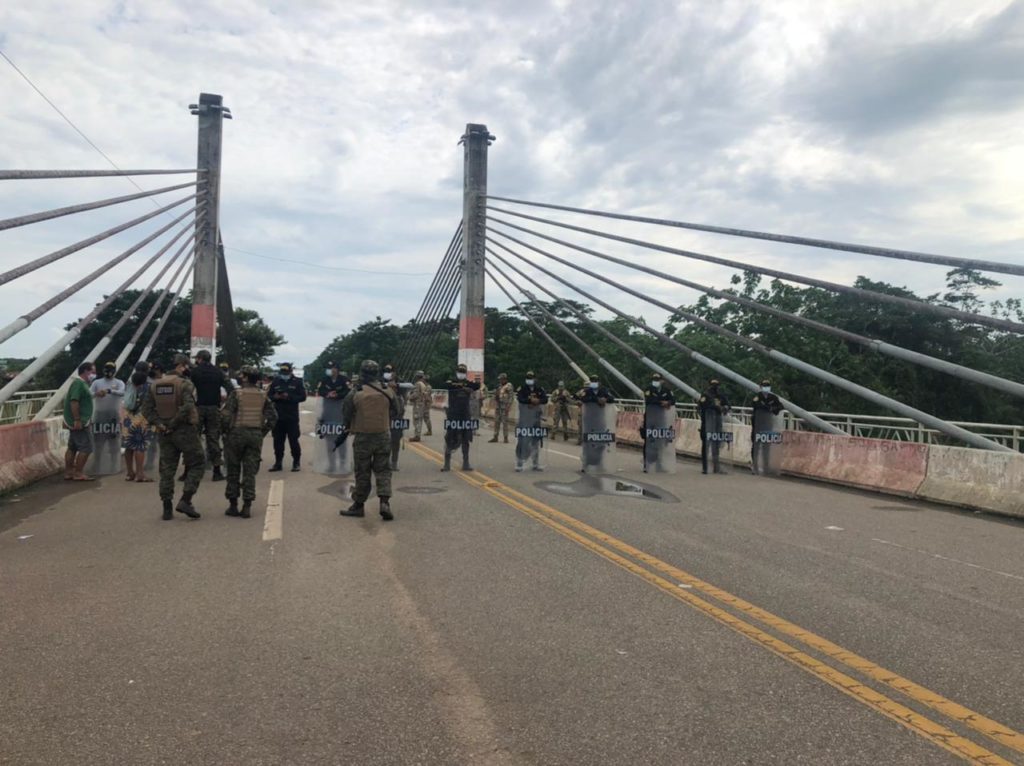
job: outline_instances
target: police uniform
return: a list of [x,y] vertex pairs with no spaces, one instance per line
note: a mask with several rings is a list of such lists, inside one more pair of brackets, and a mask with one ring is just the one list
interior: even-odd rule
[[554,405],[552,439],[556,434],[560,423],[561,424],[565,441],[568,441],[569,437],[568,433],[571,420],[571,415],[570,404],[572,400],[572,394],[566,389],[564,385],[559,385],[552,393],[550,399]]
[[[317,389],[317,395],[322,398],[343,399],[347,396],[351,388],[349,377],[339,374],[336,378],[328,374],[320,382]],[[336,365],[332,362],[328,364],[328,369],[336,369]]]
[[352,492],[353,504],[349,509],[340,511],[340,515],[361,517],[365,515],[364,504],[370,495],[372,475],[376,475],[376,490],[380,503],[380,514],[385,521],[393,519],[389,501],[392,494],[390,457],[391,451],[390,431],[391,421],[399,415],[396,398],[393,391],[378,380],[379,366],[371,360],[365,360],[360,371],[360,380],[345,399],[342,406],[342,417],[347,431],[353,435],[353,449],[355,484]]
[[644,442],[644,463],[643,468],[644,472],[648,472],[648,453],[656,448],[648,449],[648,443],[655,444],[648,439],[648,429],[655,427],[648,422],[647,409],[653,407],[675,410],[676,398],[673,391],[665,386],[662,377],[659,373],[653,373],[652,381],[644,391],[645,413],[644,422],[641,431],[641,437]]
[[[615,399],[611,392],[597,380],[597,376],[591,376],[588,386],[577,392],[573,397],[580,405],[580,442],[583,446],[581,453],[582,466],[581,471],[585,472],[604,465],[607,447],[603,444],[590,442],[583,444],[583,435],[584,427],[591,429],[593,425],[584,421],[584,405],[591,404],[605,405],[614,403]],[[614,422],[607,426],[614,431]],[[596,389],[590,386],[597,382]]]
[[[225,515],[249,518],[251,514],[251,504],[256,499],[255,478],[259,468],[264,437],[278,421],[276,409],[264,393],[247,377],[243,377],[244,384],[230,393],[224,407],[227,478],[225,496],[230,503]],[[243,506],[240,512],[237,505],[241,490]]]
[[[517,421],[518,426],[522,427],[541,428],[543,421],[543,412],[538,413],[532,408],[541,407],[550,401],[547,393],[540,385],[524,383],[516,393],[516,399],[520,406],[520,412]],[[522,470],[523,465],[528,457],[532,457],[534,470],[542,470],[540,466],[540,449],[542,445],[542,437],[521,435],[517,437],[516,452],[516,471]],[[530,411],[529,416],[532,422],[527,423],[527,416],[524,410],[524,406]],[[526,378],[533,380],[535,374],[529,371]]]
[[[475,430],[470,427],[472,419],[472,400],[480,386],[479,382],[459,378],[445,382],[448,393],[448,404],[446,411],[447,428],[446,428],[443,472],[450,470],[451,453],[461,447],[463,458],[462,470],[467,471],[473,470],[469,460],[469,452]],[[465,375],[467,367],[461,363],[458,367],[458,373]]]
[[191,382],[176,373],[170,373],[154,381],[150,387],[142,406],[142,415],[154,428],[158,435],[159,451],[159,492],[163,505],[163,520],[171,520],[175,475],[179,459],[183,459],[185,470],[183,495],[175,509],[191,518],[200,518],[199,513],[192,507],[191,500],[197,491],[204,472],[204,456],[197,428],[199,418],[196,407],[195,388]]
[[232,388],[224,372],[209,361],[197,357],[198,361],[190,371],[190,380],[195,387],[198,418],[198,431],[201,437],[205,437],[206,459],[213,468],[213,480],[218,481],[224,478],[221,470],[222,458],[220,443],[221,413],[221,390]]
[[426,382],[422,371],[417,371],[415,375],[415,382],[414,387],[408,398],[413,405],[413,416],[415,435],[410,441],[421,441],[422,427],[426,426],[428,436],[432,435],[432,426],[430,418],[432,391],[430,387]]
[[278,419],[273,429],[273,446],[275,462],[269,471],[281,471],[284,457],[284,445],[287,437],[293,462],[292,471],[299,471],[301,458],[299,411],[299,404],[307,399],[304,382],[291,374],[291,365],[281,365],[281,374],[270,383],[267,395],[276,408]]
[[[719,390],[719,384],[717,380],[712,380],[708,388],[702,394],[698,402],[698,407],[700,415],[700,426],[702,473],[706,474],[708,470],[708,435],[712,433],[718,434],[723,432],[723,416],[730,410],[730,405],[726,395]],[[720,442],[716,440],[711,443],[710,451],[714,473],[724,473],[719,464]]]
[[768,469],[768,463],[770,447],[769,442],[758,442],[757,437],[758,433],[766,434],[774,431],[774,417],[782,411],[783,407],[779,397],[770,391],[770,381],[764,380],[761,384],[761,389],[753,398],[752,405],[753,411],[751,437],[752,448],[751,459],[752,472],[756,474],[761,473]]
[[499,385],[495,392],[495,406],[494,435],[490,442],[498,442],[499,431],[503,432],[503,441],[508,444],[508,421],[509,411],[515,396],[515,389],[503,376],[499,376]]

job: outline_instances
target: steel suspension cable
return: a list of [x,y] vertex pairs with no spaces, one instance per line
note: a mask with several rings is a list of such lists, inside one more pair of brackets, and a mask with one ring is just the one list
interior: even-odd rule
[[447,282],[451,273],[457,266],[461,243],[462,230],[460,225],[453,236],[440,265],[429,287],[426,295],[414,320],[414,325],[412,335],[404,345],[401,353],[395,364],[400,372],[406,372],[407,358],[411,349],[424,331],[422,325],[423,318],[434,310],[434,305],[438,298],[439,293]]
[[[193,231],[192,236],[186,239],[144,290],[137,297],[128,309],[122,312],[118,320],[83,358],[80,363],[91,360],[96,361],[99,356],[113,341],[117,334],[135,313],[146,297],[150,295],[158,282],[191,244],[193,249],[189,256],[182,261],[182,266],[191,258],[194,251],[197,233]],[[32,420],[44,420],[59,405],[65,396],[76,374],[73,372],[62,385],[44,404]],[[116,363],[116,369],[120,369],[123,360],[119,359]]]
[[193,269],[187,269],[178,285],[177,290],[171,295],[167,306],[163,314],[140,355],[140,359],[148,359],[156,342],[162,333],[167,322],[174,308],[181,299],[186,282],[191,277],[194,270],[195,258],[193,255],[192,264]]
[[[165,233],[174,226],[197,211],[204,203],[200,203],[130,248],[29,312],[0,330],[0,345],[28,327],[37,319],[83,288],[108,272],[114,267]],[[182,228],[167,247],[186,233],[189,225]]]
[[0,170],[0,180],[27,180],[81,178],[154,175],[202,174],[208,172],[204,169],[160,169],[138,170]]
[[[623,312],[614,306],[587,292],[576,284],[561,277],[527,258],[520,253],[488,237],[489,241],[513,255],[532,267],[570,288],[588,300],[607,309],[617,316],[682,352],[694,361],[756,393],[761,389],[758,384],[727,367],[691,349],[670,336]],[[800,407],[780,396],[780,401],[789,412],[824,432],[839,435],[847,435],[843,431],[814,414]],[[658,364],[648,359],[649,365],[671,382],[685,390],[697,399],[700,394]]]
[[616,257],[573,243],[551,237],[544,238],[561,245],[634,270],[649,274],[730,302],[801,325],[894,358],[917,364],[975,383],[988,386],[1024,398],[1024,385],[1001,377],[980,371],[879,340],[870,338],[805,317],[788,312],[751,299],[684,279],[659,270]]
[[423,316],[419,318],[407,343],[403,346],[403,351],[396,365],[401,375],[407,375],[421,348],[436,329],[435,324],[447,307],[447,297],[453,289],[458,290],[459,276],[456,272],[458,266],[454,266],[452,270],[446,274],[443,281],[439,286],[438,291],[432,299]]
[[[423,323],[425,331],[420,341],[411,353],[408,364],[413,371],[420,368],[432,355],[442,332],[440,322],[450,316],[461,290],[461,268],[456,268],[452,275],[447,290],[439,297],[438,308],[434,314]],[[456,263],[460,263],[462,250],[460,248]]]
[[939,255],[935,254],[833,241],[829,240],[683,222],[672,220],[616,213],[494,196],[488,195],[489,199],[536,207],[620,220],[748,238],[870,255],[875,256],[948,266],[960,269],[970,269],[1024,276],[1024,266],[1001,262]]
[[73,205],[32,214],[0,220],[0,230],[6,230],[74,214],[111,206],[134,200],[151,197],[170,192],[196,186],[201,182],[190,182],[118,197],[110,198],[93,202]]
[[[885,407],[920,423],[973,446],[987,450],[1013,452],[1010,448],[949,423],[941,419],[841,377],[706,320],[696,315],[652,298],[622,284],[515,239],[508,237],[520,244],[588,275],[612,285],[647,302],[660,307],[675,316],[679,316],[716,334],[730,339],[749,349],[843,389],[877,405]],[[503,237],[509,236],[496,231]]]
[[[491,210],[537,222],[694,260],[707,262],[821,288],[826,290],[854,295],[868,300],[895,305],[908,309],[927,312],[969,323],[989,326],[998,329],[1024,334],[1024,324],[994,317],[985,316],[927,302],[849,286],[723,258],[661,245],[631,238],[527,215],[499,208],[487,207]],[[518,225],[490,216],[489,222],[498,223],[552,241],[552,237]]]
[[0,390],[0,404],[6,401],[67,346],[80,336],[86,327],[119,298],[128,287],[150,268],[152,264],[171,248],[176,241],[186,234],[192,223],[190,222],[133,274],[96,306],[68,332],[42,353]]
[[514,305],[517,309],[539,333],[566,362],[573,371],[585,382],[588,378],[588,374],[577,364],[572,359],[561,347],[522,306],[502,284],[489,273],[489,269],[485,265],[485,272]]
[[[632,381],[588,344],[577,334],[549,311],[534,297],[527,291],[520,287],[520,290],[543,315],[577,343],[603,367],[617,379],[639,399],[644,399],[643,390],[636,385]],[[507,273],[498,266],[492,262],[491,266],[499,272],[509,283],[514,285],[515,281],[509,277]]]
[[197,195],[189,195],[168,205],[78,242],[0,274],[0,285],[4,284],[83,249],[151,219],[174,208],[197,198]]

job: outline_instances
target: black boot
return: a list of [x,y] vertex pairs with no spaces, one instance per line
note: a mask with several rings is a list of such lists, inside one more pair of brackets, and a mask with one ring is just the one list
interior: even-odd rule
[[296,457],[293,461],[293,465],[291,471],[294,472],[300,472],[300,459]]
[[173,500],[163,500],[163,511],[162,520],[173,520]]
[[451,450],[446,449],[444,453],[444,464],[440,471],[446,472],[451,470]]
[[348,509],[339,511],[339,515],[351,517],[364,517],[365,515],[364,503],[356,501]]
[[240,518],[251,518],[251,501],[244,501],[240,514]]
[[194,507],[191,503],[192,495],[189,493],[185,493],[175,508],[175,510],[185,515],[191,519],[198,519],[201,517]]
[[273,465],[268,470],[268,472],[277,472],[283,470],[282,463],[282,459],[276,459]]
[[211,481],[222,481],[226,478],[223,473],[220,466],[214,466]]
[[394,516],[390,508],[389,497],[380,497],[380,514],[383,521],[390,521],[394,519]]
[[226,509],[225,514],[227,516],[236,517],[240,516],[238,505],[238,498],[229,498],[229,507]]
[[469,461],[469,443],[463,443],[462,448],[462,454],[463,458],[462,471],[474,471]]

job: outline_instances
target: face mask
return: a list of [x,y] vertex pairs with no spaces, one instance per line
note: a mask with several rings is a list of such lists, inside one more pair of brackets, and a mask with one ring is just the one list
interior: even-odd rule
[[280,372],[282,373],[279,373],[279,377],[284,380],[287,380],[291,378],[291,373],[284,372]]
[[661,381],[652,381],[651,386],[655,389],[660,389],[661,385]]
[[564,384],[565,385],[563,381],[559,381],[558,383],[558,387],[560,388],[564,388]]
[[599,383],[597,382],[589,382],[588,387],[593,390],[597,390],[599,387]]
[[532,379],[526,379],[524,383],[528,386],[533,386],[536,380]]
[[394,374],[390,372],[386,372],[382,374],[385,381],[389,381],[392,380],[393,375]]
[[104,377],[109,380],[113,379],[114,377],[114,371],[108,371],[110,372],[105,372],[105,373]]
[[464,380],[467,378],[467,374],[465,373],[460,372],[456,374],[456,378],[459,380]]
[[762,386],[761,389],[763,392],[767,393],[771,392],[771,386]]
[[95,373],[91,372],[86,374],[86,380],[90,383],[92,383],[96,378],[97,377]]

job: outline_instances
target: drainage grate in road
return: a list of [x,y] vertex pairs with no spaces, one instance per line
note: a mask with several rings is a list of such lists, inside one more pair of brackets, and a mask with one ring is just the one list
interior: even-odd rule
[[590,497],[600,494],[622,497],[628,497],[665,502],[679,502],[678,498],[658,487],[642,482],[624,480],[616,477],[585,475],[575,482],[569,483],[547,482],[537,482],[534,486],[556,494],[577,497]]

